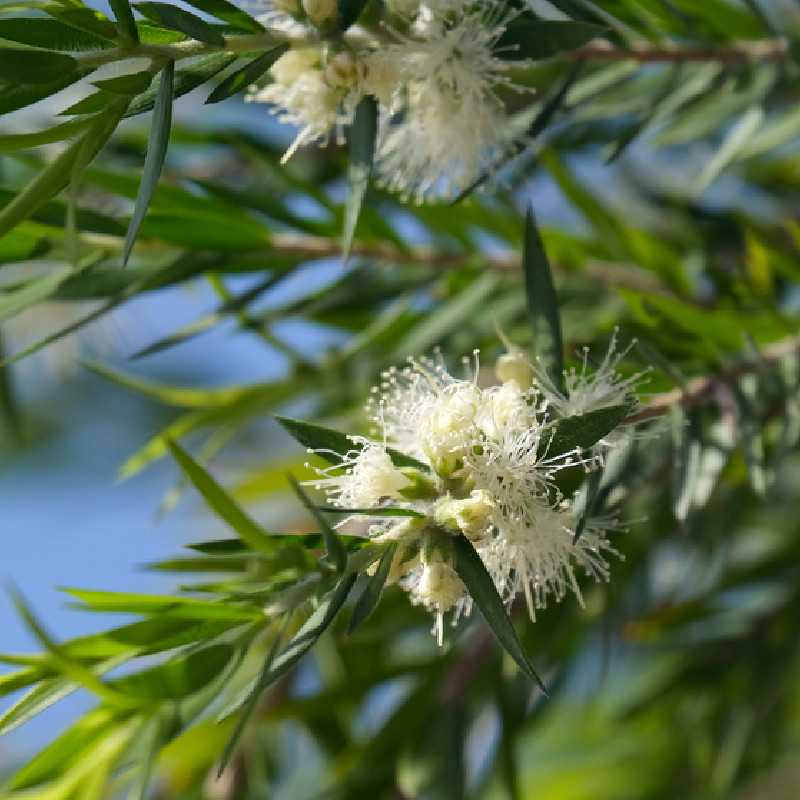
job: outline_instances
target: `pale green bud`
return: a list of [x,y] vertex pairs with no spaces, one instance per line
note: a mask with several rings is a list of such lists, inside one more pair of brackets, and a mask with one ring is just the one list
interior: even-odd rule
[[335,23],[338,17],[338,4],[337,0],[302,0],[302,5],[306,15],[313,24],[318,27],[327,27]]
[[534,370],[528,359],[519,351],[511,351],[500,356],[497,360],[495,370],[498,379],[503,383],[516,382],[522,390],[531,386],[534,378]]

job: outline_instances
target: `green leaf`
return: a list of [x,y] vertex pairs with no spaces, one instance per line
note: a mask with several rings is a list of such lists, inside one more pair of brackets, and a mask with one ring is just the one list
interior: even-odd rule
[[341,508],[334,506],[316,506],[316,510],[331,513],[365,515],[379,517],[407,517],[425,519],[428,515],[410,508],[396,507],[358,508]]
[[562,335],[557,296],[548,259],[534,217],[533,210],[529,208],[526,218],[523,257],[523,267],[529,316],[533,332],[534,353],[556,388],[563,393],[564,389],[564,364]]
[[62,141],[71,138],[97,121],[95,117],[76,119],[39,132],[10,134],[0,135],[0,153],[7,153]]
[[135,8],[151,20],[170,29],[179,31],[196,40],[221,47],[225,47],[225,37],[211,25],[195,15],[181,8],[166,3],[156,2],[142,2],[135,4]]
[[138,233],[157,185],[164,162],[169,141],[172,118],[172,104],[175,66],[172,60],[163,69],[156,101],[140,187],[136,200],[133,216],[130,222],[125,242],[122,260],[123,268],[127,265]]
[[64,587],[64,591],[84,603],[86,608],[100,612],[156,615],[161,618],[204,620],[234,620],[242,622],[263,620],[263,612],[251,605],[228,602],[224,603],[204,600],[177,595],[173,596],[140,594],[121,592],[89,590]]
[[139,42],[139,35],[136,23],[128,0],[109,0],[109,4],[115,15],[119,32],[123,38],[134,44]]
[[548,457],[554,457],[578,448],[587,450],[615,429],[631,412],[631,405],[623,404],[600,409],[581,415],[572,416],[563,418],[553,423],[551,435],[543,437],[543,447]]
[[372,613],[378,604],[390,570],[397,548],[397,543],[393,542],[386,547],[375,572],[369,579],[363,591],[356,602],[348,627],[348,633],[353,633]]
[[27,85],[52,84],[77,71],[78,63],[75,59],[62,53],[6,48],[0,47],[0,81],[14,87],[20,84]]
[[372,174],[378,123],[378,103],[372,96],[366,95],[359,103],[356,109],[353,123],[349,131],[348,194],[345,208],[345,218],[342,239],[343,261],[347,261],[360,214]]
[[167,386],[116,371],[101,363],[83,360],[83,366],[100,376],[109,380],[125,388],[136,392],[169,406],[187,408],[204,408],[225,406],[242,398],[264,390],[274,384],[256,384],[218,388],[198,389]]
[[185,0],[188,4],[242,30],[258,33],[264,31],[264,27],[259,22],[236,5],[226,0]]
[[670,416],[673,451],[673,512],[677,521],[684,523],[693,509],[695,492],[700,474],[702,457],[701,428],[698,416],[693,414],[688,423],[683,408],[678,404],[671,409]]
[[217,676],[228,665],[234,653],[234,649],[229,643],[210,646],[172,659],[155,667],[109,682],[115,690],[127,696],[149,701],[157,701],[181,699],[201,690]]
[[179,445],[173,441],[167,439],[167,446],[183,471],[214,513],[224,520],[251,549],[270,554],[275,552],[275,544],[257,523],[247,514],[242,509],[216,480],[204,469]]
[[115,716],[113,710],[101,707],[93,710],[79,720],[40,752],[12,777],[6,788],[15,792],[30,788],[56,777],[64,767],[74,760],[83,757],[87,748],[95,744],[100,737],[106,736],[115,724]]
[[219,102],[247,88],[258,80],[289,47],[285,43],[273,48],[229,75],[213,90],[205,102],[211,104]]
[[11,597],[16,609],[26,626],[41,645],[47,651],[51,661],[58,672],[70,681],[87,689],[103,700],[115,707],[131,707],[131,703],[127,699],[101,680],[92,669],[86,667],[79,661],[73,658],[64,648],[56,643],[45,630],[19,592],[12,588]]
[[[315,424],[276,415],[276,419],[288,433],[294,437],[299,443],[312,450],[318,451],[317,455],[334,464],[340,463],[348,452],[359,450],[364,446],[353,441],[346,435],[338,431]],[[429,472],[429,467],[423,463],[413,458],[391,448],[386,449],[396,467],[410,467]]]
[[52,3],[45,6],[43,10],[51,16],[68,25],[113,43],[117,41],[118,33],[116,26],[102,13],[86,7],[71,6],[67,7],[59,7]]
[[[175,75],[173,95],[176,99],[186,94],[209,80],[235,61],[237,57],[233,54],[225,53],[217,53],[195,60],[189,65],[177,71]],[[150,110],[154,107],[157,93],[157,88],[151,88],[133,101],[126,115],[128,118]]]
[[148,69],[137,72],[111,78],[94,81],[92,84],[103,91],[126,96],[139,94],[146,91],[150,87],[153,77],[152,73]]
[[73,274],[73,269],[70,265],[35,279],[15,290],[0,293],[0,321],[8,319],[23,311],[28,307],[44,300],[53,294],[62,283]]
[[14,730],[73,692],[78,688],[75,682],[59,677],[41,681],[0,715],[0,735],[4,735]]
[[16,82],[4,85],[0,97],[0,114],[8,113],[28,106],[50,96],[74,83],[89,74],[90,70],[78,70],[64,74],[48,83],[32,85]]
[[0,211],[0,238],[33,213],[68,185],[73,175],[73,170],[79,159],[84,163],[88,163],[102,148],[115,130],[127,107],[127,102],[117,101],[78,139],[42,170],[31,183]]
[[453,538],[455,554],[455,568],[457,572],[483,616],[498,641],[528,677],[535,681],[546,695],[547,690],[530,661],[518,637],[500,596],[482,560],[466,537],[460,535]]
[[323,535],[329,560],[338,572],[343,572],[347,566],[347,553],[335,531],[324,516],[311,501],[294,476],[289,475],[289,481],[293,490],[306,508],[313,516],[320,527]]
[[503,52],[503,58],[507,60],[544,59],[556,56],[563,52],[577,49],[592,40],[605,34],[607,29],[602,26],[584,22],[561,20],[539,20],[525,14],[512,21],[497,42],[496,49]]
[[597,511],[598,499],[600,495],[600,490],[603,480],[603,471],[599,468],[591,472],[586,480],[583,491],[581,495],[581,505],[576,504],[575,511],[578,515],[578,519],[573,538],[573,544],[577,544],[584,532],[587,523]]
[[[112,47],[113,42],[55,19],[37,18],[11,18],[9,19],[0,19],[0,38],[30,46],[59,51],[86,51],[99,50]],[[21,74],[19,79],[24,80]]]
[[220,764],[219,773],[223,772],[234,750],[236,744],[260,696],[268,687],[289,670],[311,649],[322,634],[330,625],[345,602],[356,579],[356,573],[346,573],[340,580],[334,589],[324,597],[318,606],[288,643],[285,649],[275,658],[271,652],[267,657],[264,667],[247,700],[235,730],[227,745]]

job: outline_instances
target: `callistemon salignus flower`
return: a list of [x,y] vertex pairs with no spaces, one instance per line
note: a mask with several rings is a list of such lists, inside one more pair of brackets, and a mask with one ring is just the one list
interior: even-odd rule
[[327,141],[333,132],[343,142],[343,128],[352,121],[360,95],[357,86],[357,67],[348,53],[337,54],[323,63],[322,51],[316,46],[292,48],[279,57],[269,70],[272,82],[263,87],[253,87],[247,95],[247,101],[269,103],[279,121],[296,126],[299,131],[284,155],[283,161],[287,160],[302,146],[318,141]]
[[[504,58],[498,43],[516,13],[505,4],[485,1],[471,4],[449,2],[421,4],[408,33],[392,32],[397,42],[375,50],[365,58],[365,72],[383,76],[383,85],[377,95],[384,103],[377,155],[379,176],[388,187],[419,202],[429,197],[452,197],[470,185],[500,157],[513,135],[503,104],[496,93],[499,88],[517,88],[510,74],[512,63]],[[394,90],[388,92],[386,76],[394,76]]]
[[420,202],[427,198],[453,196],[468,187],[496,163],[515,136],[499,90],[531,91],[515,82],[511,69],[521,62],[501,40],[519,10],[500,0],[438,0],[388,3],[386,20],[374,30],[360,29],[356,35],[346,34],[333,45],[318,40],[336,14],[336,0],[276,0],[263,6],[269,10],[262,21],[291,38],[295,44],[269,69],[270,84],[251,88],[247,99],[270,104],[279,120],[296,126],[300,130],[283,158],[287,159],[302,145],[325,140],[353,121],[356,105],[366,95],[378,101],[379,123],[375,157],[377,178],[386,186]]
[[[585,520],[580,537],[576,535],[580,515],[572,498],[562,494],[557,484],[562,471],[596,467],[596,454],[575,448],[565,452],[552,452],[554,426],[563,417],[549,390],[537,383],[538,370],[518,351],[509,352],[497,362],[499,385],[483,386],[478,383],[479,367],[476,351],[462,378],[449,373],[441,358],[411,360],[405,368],[386,371],[366,407],[374,425],[373,438],[350,437],[354,446],[339,465],[321,470],[313,484],[325,491],[331,504],[343,510],[381,509],[381,515],[368,516],[368,536],[380,543],[395,541],[398,549],[388,578],[407,590],[412,600],[434,613],[437,638],[441,641],[443,616],[448,612],[469,613],[472,601],[456,571],[451,537],[464,535],[475,548],[503,600],[510,604],[518,595],[524,596],[531,617],[550,600],[560,601],[571,591],[582,602],[578,579],[581,573],[603,581],[609,577],[608,555],[617,555],[605,533],[618,527],[613,517]],[[612,356],[605,359],[597,378],[616,397],[630,395],[630,382],[611,374],[618,361]],[[606,396],[583,371],[574,386],[605,401]],[[405,456],[398,467],[397,452]],[[410,511],[414,518],[400,516]]]

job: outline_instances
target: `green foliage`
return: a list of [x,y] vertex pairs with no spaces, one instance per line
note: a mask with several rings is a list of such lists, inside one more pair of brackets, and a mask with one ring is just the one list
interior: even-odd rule
[[[790,786],[799,743],[796,624],[798,536],[791,509],[796,503],[800,422],[797,326],[798,174],[798,21],[791,5],[713,0],[552,0],[560,14],[521,12],[495,44],[520,92],[498,85],[512,130],[456,202],[414,206],[372,182],[380,163],[378,103],[362,98],[344,146],[302,150],[286,165],[269,131],[171,122],[178,98],[200,87],[209,104],[229,100],[262,81],[291,44],[232,2],[110,3],[113,19],[69,1],[0,3],[0,114],[11,115],[45,99],[54,117],[36,124],[10,116],[0,139],[0,320],[3,326],[0,413],[15,447],[24,446],[29,414],[16,387],[17,363],[135,299],[180,286],[209,285],[218,299],[209,312],[145,343],[123,369],[85,361],[111,392],[131,392],[168,413],[119,469],[126,480],[171,454],[181,475],[162,503],[169,510],[195,489],[225,532],[148,567],[178,577],[170,594],[68,588],[68,598],[83,612],[123,614],[124,625],[66,641],[16,601],[41,652],[2,655],[0,733],[12,732],[72,693],[90,694],[95,705],[7,779],[1,798],[226,797],[614,798],[776,798]],[[427,512],[382,500],[376,507],[339,508],[300,488],[308,458],[336,477],[363,448],[363,401],[387,369],[439,347],[452,373],[459,357],[480,348],[482,384],[500,350],[496,330],[535,359],[561,393],[585,369],[592,373],[619,326],[620,373],[651,372],[626,398],[574,416],[543,412],[542,459],[575,451],[587,463],[564,469],[553,483],[579,510],[573,538],[587,542],[595,519],[620,520],[608,584],[573,577],[582,602],[549,603],[532,624],[500,594],[468,538],[436,530],[477,610],[450,629],[441,650],[429,635],[430,616],[397,587],[397,565],[420,555],[407,541],[369,538],[367,525],[430,526]],[[148,378],[149,359],[225,326],[253,339],[288,365],[278,378],[209,387]],[[335,27],[319,31],[329,60],[366,32],[390,44],[410,32],[380,4],[340,0]],[[404,497],[425,498],[437,476],[414,455],[389,448],[391,462],[411,477]],[[51,302],[75,312],[19,347],[13,326]],[[295,321],[332,333],[330,349],[309,354],[286,330]],[[597,464],[596,446],[635,419],[644,432]],[[136,57],[136,71],[96,74],[98,68]],[[97,89],[73,103],[58,92],[76,84]],[[331,278],[313,272],[325,258],[346,262]],[[296,775],[284,750],[305,742]],[[301,771],[312,776],[313,793],[290,783]],[[567,212],[552,215],[546,199],[556,195]]]

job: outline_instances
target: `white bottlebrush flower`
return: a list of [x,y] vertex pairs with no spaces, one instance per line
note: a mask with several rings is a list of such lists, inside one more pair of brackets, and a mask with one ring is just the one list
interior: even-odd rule
[[[253,88],[246,97],[250,101],[271,104],[278,119],[299,129],[298,134],[284,155],[283,162],[287,161],[300,147],[318,141],[328,141],[332,131],[340,133],[344,126],[351,122],[360,96],[355,75],[353,84],[344,85],[341,69],[327,70],[323,67],[319,50],[313,47],[291,49],[282,55],[269,70],[274,82],[262,88]],[[332,77],[336,77],[332,83],[328,80]]]
[[558,390],[542,370],[537,370],[537,378],[550,404],[560,416],[565,417],[585,414],[602,409],[635,402],[634,390],[641,382],[647,371],[640,372],[628,377],[623,377],[618,371],[619,364],[626,357],[632,345],[622,350],[617,350],[617,338],[618,332],[615,328],[606,355],[597,367],[590,366],[588,347],[584,347],[581,354],[580,366],[567,369],[564,373],[565,394]]
[[[391,105],[383,113],[377,151],[378,172],[386,186],[420,202],[430,196],[453,196],[480,176],[497,158],[509,142],[510,129],[503,105],[495,91],[500,87],[515,87],[509,73],[510,65],[497,51],[497,44],[515,12],[493,2],[480,2],[460,13],[450,13],[450,3],[447,9],[423,5],[409,34],[394,33],[397,43],[380,48],[365,58],[365,72],[381,76],[397,75],[397,84]],[[387,89],[384,84],[378,96],[387,104]]]
[[582,606],[582,597],[576,573],[581,571],[597,580],[608,580],[609,566],[604,554],[619,555],[607,540],[604,528],[598,524],[588,523],[579,540],[575,542],[575,521],[569,510],[551,507],[533,500],[521,515],[503,514],[497,521],[497,533],[479,547],[479,552],[502,597],[509,603],[520,594],[524,595],[531,620],[535,619],[536,610],[544,607],[550,598],[559,603],[571,589]]
[[485,535],[490,525],[494,508],[494,500],[491,494],[483,490],[472,490],[468,498],[457,499],[447,496],[437,503],[433,511],[433,519],[441,526],[461,532],[468,538],[472,540],[481,540]]
[[[575,542],[579,513],[573,497],[564,496],[557,486],[560,472],[571,467],[589,468],[596,462],[595,452],[550,452],[554,420],[552,392],[540,385],[538,372],[519,352],[499,364],[500,385],[485,387],[478,384],[479,366],[476,351],[474,363],[462,379],[450,374],[441,358],[412,360],[406,368],[387,370],[367,407],[375,426],[375,441],[351,436],[359,448],[348,453],[342,466],[321,471],[316,485],[325,490],[333,504],[341,508],[392,506],[414,509],[414,519],[373,518],[367,534],[381,543],[397,542],[401,548],[392,567],[391,577],[410,593],[412,600],[434,612],[436,637],[441,640],[443,615],[453,609],[455,619],[470,610],[471,602],[453,566],[450,537],[463,535],[473,544],[505,602],[524,594],[531,617],[550,600],[561,601],[570,590],[582,602],[578,580],[580,574],[604,581],[609,574],[608,556],[617,554],[606,538],[606,531],[618,527],[614,518],[590,520]],[[616,377],[613,351],[601,365],[594,401],[614,406],[613,392],[630,393],[632,382]],[[388,454],[389,446],[421,461],[420,469],[397,468]],[[585,370],[573,389],[594,385]],[[602,445],[606,449],[615,445],[611,436]]]
[[445,562],[439,554],[435,554],[428,558],[422,557],[419,564],[405,575],[401,580],[401,584],[408,593],[413,604],[423,606],[434,615],[434,626],[432,631],[436,636],[438,644],[442,646],[444,628],[443,623],[444,615],[456,606],[464,604],[468,598],[466,588],[451,565]]
[[324,490],[330,501],[339,508],[376,508],[383,499],[401,499],[400,490],[409,486],[412,482],[396,468],[384,446],[358,437],[352,437],[355,443],[363,446],[348,452],[340,465],[320,471],[321,477],[311,482],[317,488]]

